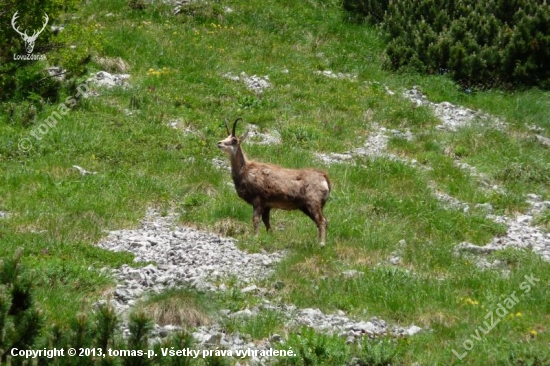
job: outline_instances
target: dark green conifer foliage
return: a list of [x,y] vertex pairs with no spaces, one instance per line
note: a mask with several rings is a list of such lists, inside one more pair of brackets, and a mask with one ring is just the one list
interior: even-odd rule
[[[148,347],[148,336],[153,326],[151,319],[147,317],[144,311],[136,311],[130,315],[130,320],[129,324],[130,336],[128,340],[128,350],[146,350]],[[140,366],[149,365],[151,360],[145,357],[134,357],[130,356],[125,358],[124,365],[129,366]]]
[[97,315],[95,320],[94,329],[97,335],[96,346],[102,349],[103,353],[107,354],[107,349],[112,346],[113,340],[113,336],[117,327],[118,321],[114,308],[105,303],[99,306],[97,310]]
[[20,261],[22,254],[22,250],[18,250],[14,255],[13,259],[6,259],[0,262],[0,355],[1,359],[0,363],[6,362],[13,348],[23,349],[30,348],[40,333],[43,325],[43,318],[41,313],[34,305],[31,292],[32,282],[30,276],[26,273],[21,273],[20,268]]
[[[378,23],[388,36],[387,57],[386,66],[393,70],[404,70],[411,69],[430,74],[449,74],[465,87],[473,87],[489,88],[497,86],[506,88],[528,86],[536,86],[547,89],[550,87],[550,7],[545,0],[488,0],[484,1],[464,0],[394,0],[377,2],[365,0],[345,0],[344,5],[347,10],[363,16],[365,20]],[[385,14],[382,18],[372,14]]]

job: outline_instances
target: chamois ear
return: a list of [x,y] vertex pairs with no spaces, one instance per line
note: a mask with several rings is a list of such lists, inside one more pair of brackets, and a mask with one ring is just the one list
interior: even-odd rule
[[239,138],[239,139],[241,143],[247,138],[249,134],[249,130],[248,130],[240,137]]

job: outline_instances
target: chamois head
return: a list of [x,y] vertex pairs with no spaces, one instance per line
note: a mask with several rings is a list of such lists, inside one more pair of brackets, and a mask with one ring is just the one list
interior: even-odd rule
[[229,136],[226,139],[219,141],[217,145],[219,149],[231,156],[236,154],[241,143],[246,139],[248,132],[247,132],[239,138],[235,134],[236,125],[239,120],[242,120],[242,118],[237,118],[234,123],[230,132],[226,119],[225,123],[226,129]]

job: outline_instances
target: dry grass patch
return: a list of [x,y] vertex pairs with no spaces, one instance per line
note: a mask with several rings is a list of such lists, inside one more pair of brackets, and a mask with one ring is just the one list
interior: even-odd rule
[[17,227],[16,232],[24,234],[30,233],[35,234],[42,234],[47,232],[47,230],[42,226],[37,225],[39,224],[32,224],[22,223],[15,226]]
[[322,257],[318,255],[314,255],[304,259],[304,261],[296,263],[292,267],[291,272],[296,274],[303,278],[314,278],[322,276],[332,276],[337,275],[337,271],[333,266],[327,259]]
[[336,255],[339,261],[342,261],[351,266],[357,266],[372,267],[382,260],[382,258],[378,256],[376,252],[372,251],[368,251],[367,249],[363,248],[352,247],[348,245],[341,244],[337,244],[335,248]]
[[457,316],[452,316],[441,311],[437,310],[432,311],[424,314],[421,314],[418,318],[418,324],[422,327],[431,329],[434,325],[438,325],[447,328],[453,327],[457,322]]
[[201,299],[195,294],[189,291],[175,290],[157,295],[144,304],[143,308],[157,324],[164,325],[178,325],[185,329],[189,329],[203,325],[207,325],[211,323],[210,310],[203,299]]
[[231,218],[228,218],[217,221],[212,228],[214,232],[221,236],[230,237],[234,237],[246,234],[248,231],[248,225],[240,221]]
[[111,73],[126,73],[130,68],[129,64],[120,57],[112,58],[114,57],[94,57],[93,60],[95,62],[105,70]]

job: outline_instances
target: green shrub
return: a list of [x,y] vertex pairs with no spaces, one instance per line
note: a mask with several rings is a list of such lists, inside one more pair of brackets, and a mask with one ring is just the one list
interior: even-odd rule
[[[550,8],[544,0],[517,0],[513,1],[491,0],[484,1],[464,0],[395,0],[388,3],[363,0],[346,0],[346,9],[364,14],[378,14],[384,11],[384,17],[378,22],[389,38],[386,66],[394,70],[403,70],[410,69],[430,74],[450,74],[454,79],[465,87],[476,87],[489,88],[495,86],[503,87],[536,86],[546,89],[550,88],[550,68],[546,65],[550,55]],[[366,20],[377,20],[379,16],[365,15]]]
[[30,349],[41,332],[43,324],[43,317],[41,313],[34,305],[31,289],[32,287],[30,276],[20,269],[20,261],[22,254],[22,250],[18,250],[15,254],[13,259],[5,259],[0,262],[0,363],[5,363],[13,348],[22,349]]
[[319,136],[319,132],[315,129],[311,127],[301,124],[292,124],[287,126],[282,130],[281,135],[282,138],[285,143],[293,145],[297,144],[302,145],[309,143],[311,141],[316,140]]
[[377,23],[382,22],[389,5],[390,0],[344,0],[343,3],[344,9],[348,12],[353,16],[355,20],[359,20],[363,19],[370,23],[376,24]]
[[373,339],[365,338],[361,340],[361,351],[359,355],[355,360],[355,366],[380,366],[393,365],[397,364],[396,359],[399,355],[399,351],[397,341],[388,337],[386,338],[381,338]]
[[[49,66],[58,66],[65,70],[65,76],[69,78],[81,76],[85,69],[86,63],[90,60],[93,50],[99,48],[98,36],[96,30],[84,21],[71,19],[76,14],[68,13],[75,9],[78,0],[48,0],[40,1],[38,5],[34,2],[24,2],[13,0],[5,0],[2,8],[11,10],[0,12],[0,72],[0,102],[7,101],[18,102],[31,99],[33,103],[43,100],[50,103],[57,102],[60,83],[54,78],[49,76],[45,69]],[[36,40],[32,53],[28,54],[21,36],[10,26],[16,11],[18,14],[16,24],[20,31],[32,35],[34,30],[39,30],[43,27],[46,13],[48,17],[47,24]],[[51,25],[64,25],[64,30],[57,32],[52,31]],[[45,59],[20,59],[20,55],[41,58],[45,55]]]
[[281,358],[277,360],[277,365],[296,365],[300,366],[317,365],[344,365],[350,357],[350,353],[348,348],[344,346],[345,339],[334,335],[321,334],[310,328],[304,327],[297,333],[289,334],[289,338],[285,346],[286,349],[292,349],[296,356],[292,357]]

